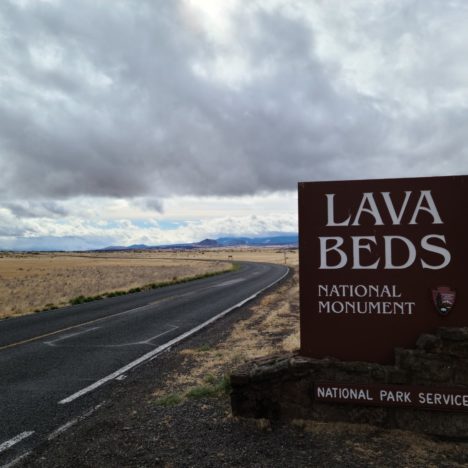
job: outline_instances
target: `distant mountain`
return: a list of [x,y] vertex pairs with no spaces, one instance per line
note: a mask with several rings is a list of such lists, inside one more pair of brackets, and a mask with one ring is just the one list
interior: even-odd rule
[[101,249],[106,251],[129,250],[167,249],[191,249],[208,248],[225,247],[248,246],[262,247],[271,246],[288,246],[297,247],[298,243],[298,234],[292,234],[290,235],[285,235],[265,237],[249,238],[251,237],[226,237],[215,239],[205,239],[199,242],[194,243],[174,244],[154,246],[150,246],[143,244],[135,244],[127,247],[121,246],[112,246]]
[[217,240],[210,239],[206,239],[196,244],[192,244],[195,246],[204,247],[219,247],[220,245]]
[[126,246],[114,246],[106,247],[102,249],[98,249],[101,250],[109,250],[113,251],[122,250],[142,250],[151,248],[144,244],[132,244],[134,245]]
[[239,237],[229,237],[216,239],[221,246],[238,246],[242,245],[251,246],[258,246],[281,245],[298,245],[298,235],[284,235],[286,236],[281,236],[261,237],[257,238]]

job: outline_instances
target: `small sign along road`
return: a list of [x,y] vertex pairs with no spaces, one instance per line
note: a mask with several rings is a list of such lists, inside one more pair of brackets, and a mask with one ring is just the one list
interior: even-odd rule
[[109,392],[108,381],[124,378],[125,374],[181,340],[255,297],[261,292],[285,277],[289,269],[282,265],[254,263],[241,263],[241,268],[237,271],[209,278],[150,291],[112,298],[53,311],[0,321],[0,467],[19,456],[42,440],[53,438],[94,410]]

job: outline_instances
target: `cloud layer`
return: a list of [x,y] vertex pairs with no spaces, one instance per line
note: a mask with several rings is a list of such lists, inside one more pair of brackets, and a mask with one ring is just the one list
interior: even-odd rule
[[54,219],[67,216],[62,202],[82,199],[132,199],[150,212],[162,211],[164,199],[180,196],[238,196],[294,190],[298,181],[308,180],[460,174],[467,172],[468,63],[466,59],[468,8],[465,1],[401,0],[311,2],[304,0],[259,0],[254,2],[201,0],[116,1],[76,0],[5,0],[0,3],[0,201],[5,216]]

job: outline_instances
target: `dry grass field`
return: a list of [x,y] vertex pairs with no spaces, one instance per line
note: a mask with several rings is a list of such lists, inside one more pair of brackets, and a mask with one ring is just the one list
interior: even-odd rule
[[220,260],[206,261],[198,261],[194,258],[181,258],[179,254],[160,254],[148,252],[118,252],[120,253],[78,254],[46,253],[35,254],[9,253],[0,253],[0,318],[21,315],[48,308],[67,305],[71,299],[81,296],[89,297],[122,290],[141,287],[147,284],[171,281],[203,274],[229,269],[232,264]]
[[[233,260],[252,260],[285,263],[285,254],[279,249],[240,249],[218,250],[214,249],[205,251],[164,251],[77,253],[0,253],[0,318],[22,315],[49,308],[67,305],[73,298],[95,296],[118,291],[141,287],[147,284],[165,282],[229,269]],[[296,258],[297,254],[288,251],[287,255]]]

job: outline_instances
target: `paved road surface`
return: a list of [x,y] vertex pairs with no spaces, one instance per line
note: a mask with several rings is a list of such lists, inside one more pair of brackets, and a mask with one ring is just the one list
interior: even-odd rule
[[18,318],[0,321],[0,466],[6,465],[44,440],[55,436],[104,400],[112,387],[109,382],[125,378],[125,374],[163,351],[186,335],[234,308],[285,276],[288,270],[282,265],[243,263],[238,271],[196,281],[155,290],[118,297]]

